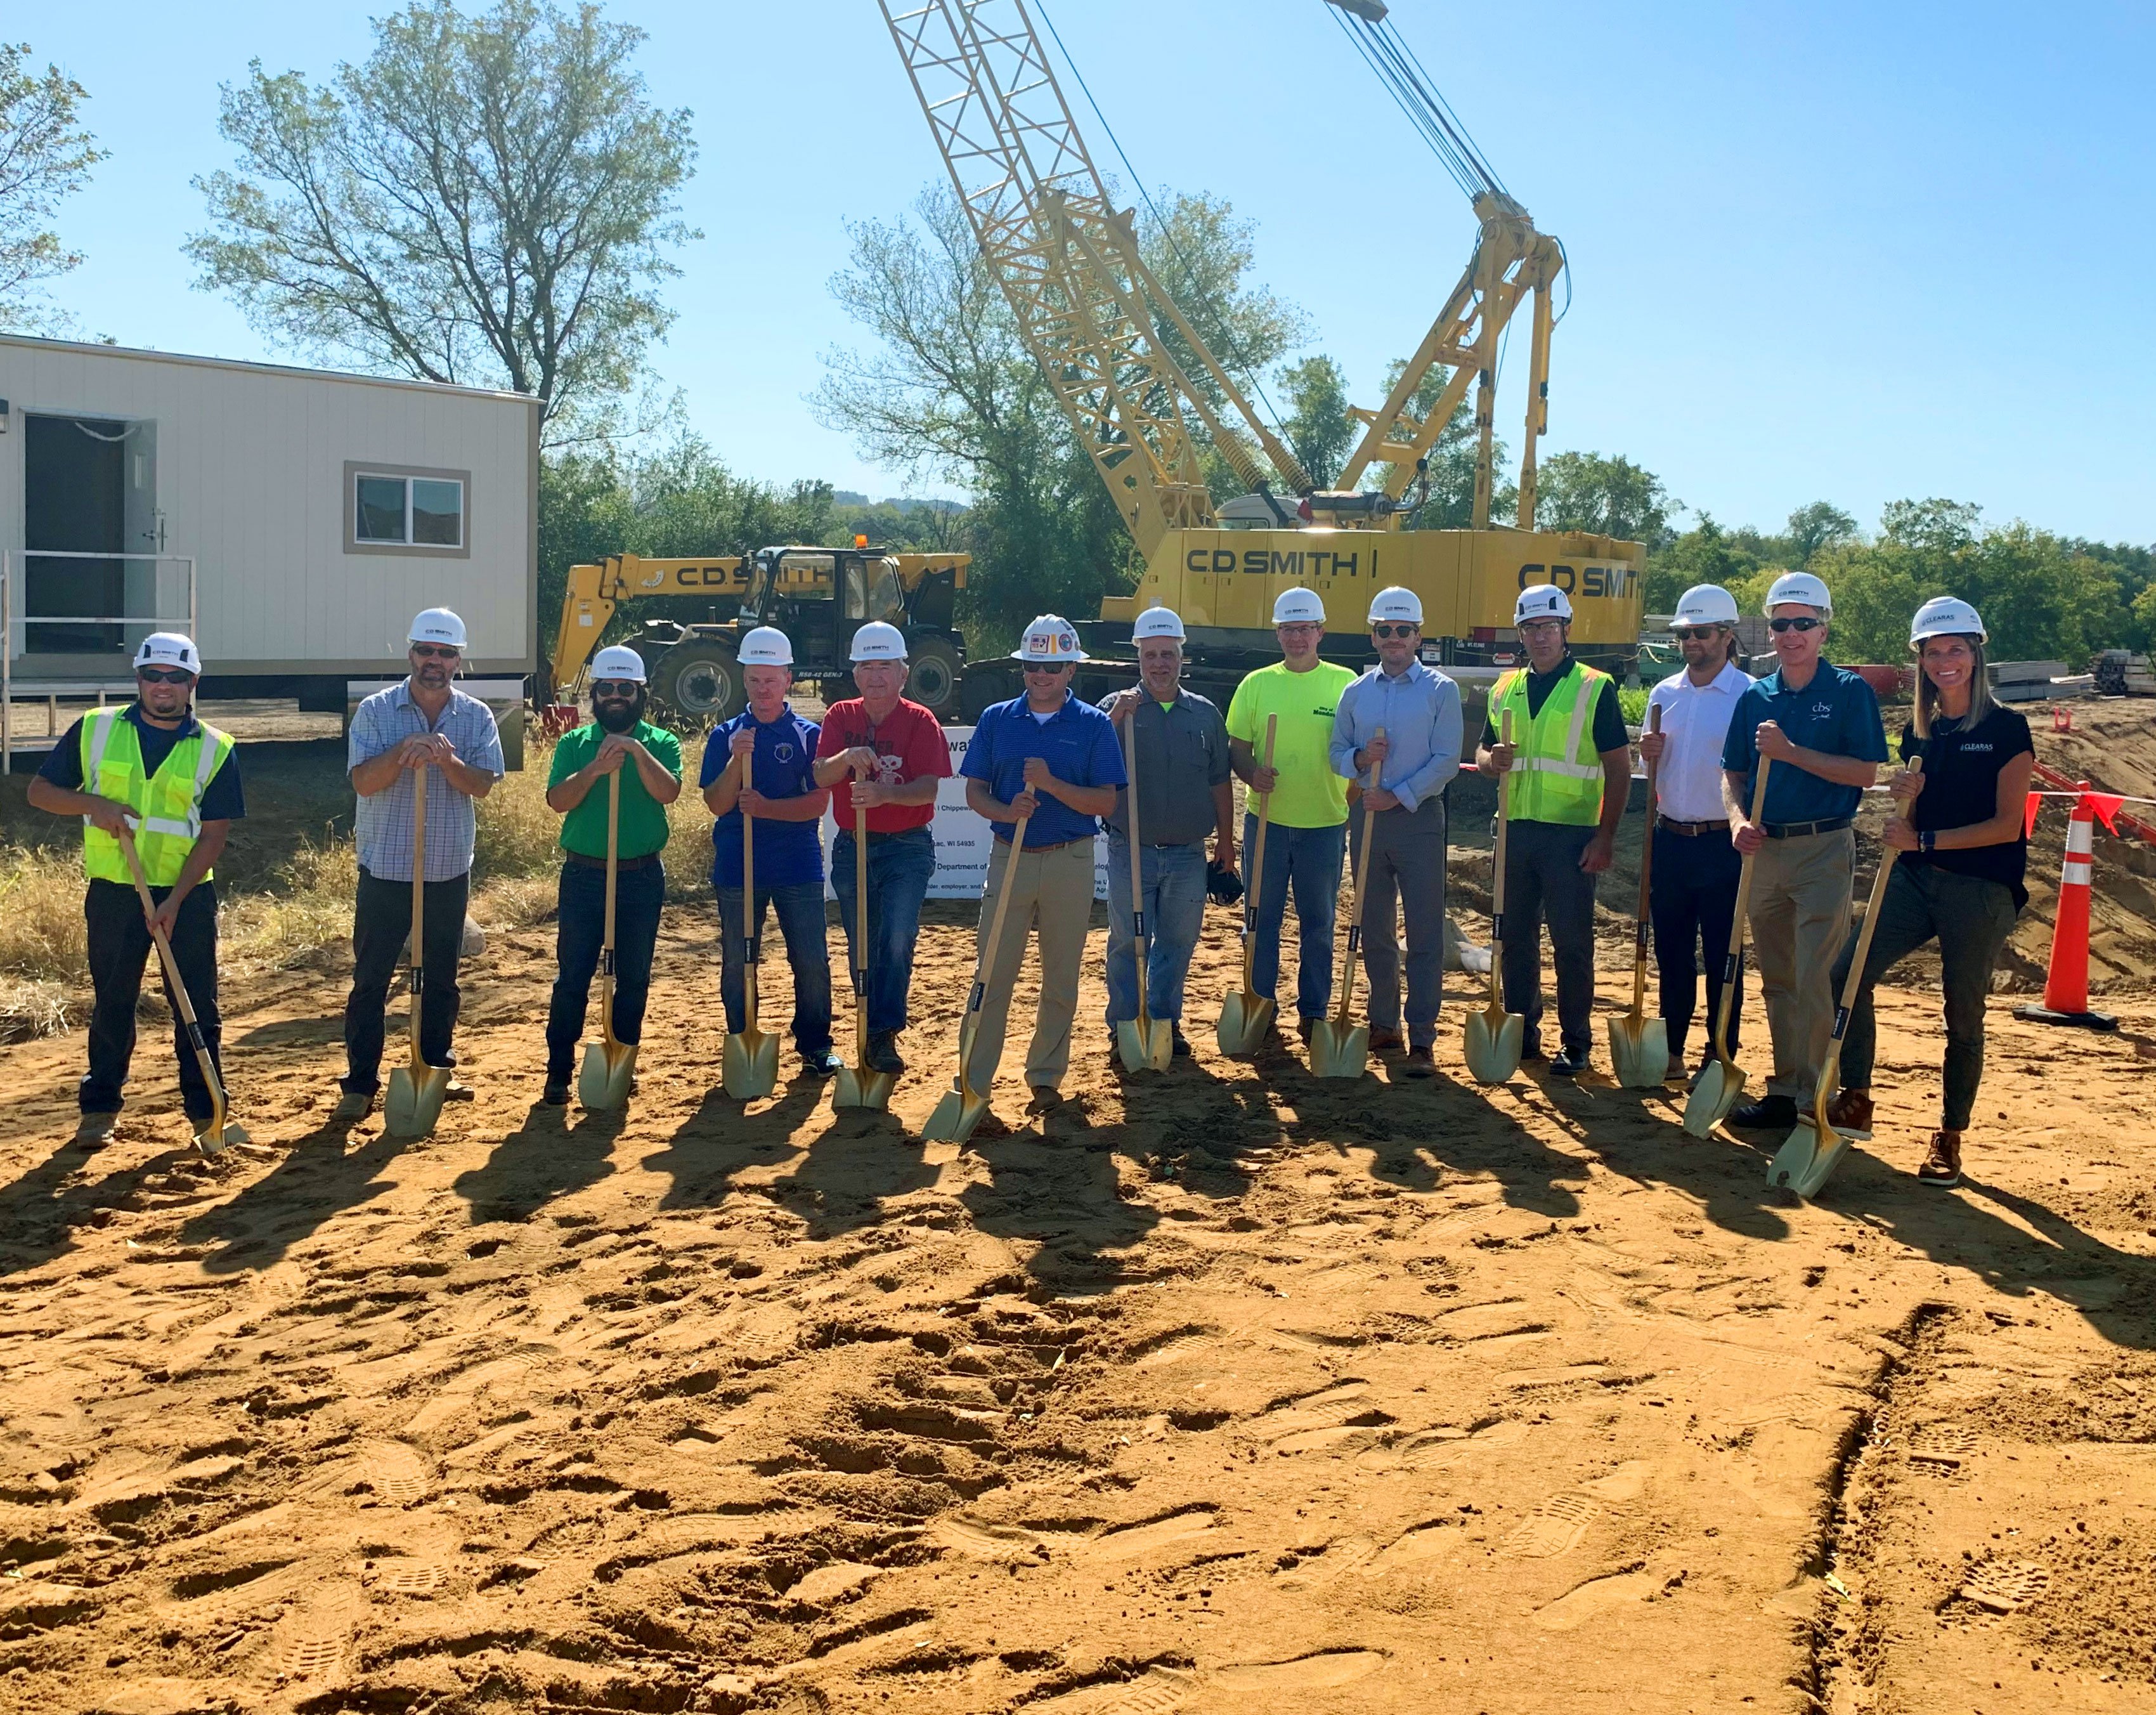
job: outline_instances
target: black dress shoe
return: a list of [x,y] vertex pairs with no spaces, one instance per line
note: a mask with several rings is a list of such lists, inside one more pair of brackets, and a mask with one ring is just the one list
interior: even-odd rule
[[1553,1075],[1567,1077],[1576,1077],[1587,1070],[1589,1063],[1589,1050],[1584,1049],[1564,1048],[1548,1063]]
[[546,1083],[542,1097],[542,1105],[563,1108],[569,1103],[570,1086],[567,1081],[549,1081]]
[[865,1062],[869,1070],[878,1072],[896,1075],[904,1073],[906,1065],[896,1050],[896,1032],[879,1032],[870,1035]]
[[1172,1057],[1189,1057],[1192,1053],[1191,1045],[1181,1030],[1178,1024],[1171,1024]]
[[1795,1126],[1799,1114],[1794,1100],[1786,1096],[1770,1094],[1754,1102],[1738,1107],[1727,1117],[1727,1124],[1736,1129],[1786,1130]]

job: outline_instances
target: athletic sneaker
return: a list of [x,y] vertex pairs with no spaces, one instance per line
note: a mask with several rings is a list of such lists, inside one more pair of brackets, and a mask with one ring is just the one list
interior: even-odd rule
[[1839,1134],[1860,1140],[1871,1140],[1873,1135],[1874,1103],[1869,1093],[1845,1088],[1828,1102],[1827,1121]]
[[1959,1185],[1962,1176],[1962,1133],[1942,1129],[1933,1135],[1927,1157],[1916,1174],[1920,1183],[1944,1189]]
[[1788,1130],[1798,1123],[1798,1109],[1793,1099],[1786,1096],[1769,1094],[1753,1102],[1738,1107],[1727,1116],[1727,1123],[1733,1128],[1742,1130]]
[[341,1095],[331,1116],[334,1121],[355,1121],[364,1118],[372,1112],[375,1098],[373,1091],[347,1091]]
[[85,1112],[80,1114],[73,1142],[95,1148],[110,1142],[114,1136],[118,1116],[113,1112]]
[[845,1069],[844,1061],[834,1049],[828,1048],[819,1051],[804,1052],[802,1056],[804,1074],[810,1078],[820,1080],[834,1076]]

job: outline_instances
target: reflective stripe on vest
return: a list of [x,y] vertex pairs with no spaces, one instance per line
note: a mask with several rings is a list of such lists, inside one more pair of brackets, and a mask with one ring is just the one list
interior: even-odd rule
[[[208,786],[234,746],[229,736],[199,721],[197,732],[180,741],[155,775],[145,775],[138,734],[120,709],[100,711],[85,723],[82,739],[84,792],[121,800],[136,814],[135,844],[150,886],[173,886],[202,829],[201,804]],[[116,837],[103,833],[85,816],[85,869],[90,877],[131,886],[132,877]]]
[[[1493,719],[1509,706],[1515,716],[1515,762],[1507,788],[1511,794],[1507,814],[1518,819],[1589,826],[1599,820],[1604,783],[1604,768],[1592,742],[1591,721],[1606,673],[1574,662],[1575,670],[1553,687],[1539,715],[1528,714],[1526,669],[1517,669],[1498,684],[1491,705]],[[1563,698],[1568,695],[1573,701],[1562,727],[1550,716],[1563,710]]]

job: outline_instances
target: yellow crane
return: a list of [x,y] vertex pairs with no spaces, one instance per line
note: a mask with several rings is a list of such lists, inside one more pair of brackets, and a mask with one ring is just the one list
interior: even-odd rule
[[[1136,592],[1106,600],[1088,644],[1127,642],[1129,621],[1155,602],[1177,608],[1188,629],[1195,679],[1221,683],[1274,656],[1269,613],[1281,588],[1314,588],[1344,629],[1342,650],[1360,659],[1359,623],[1373,592],[1395,583],[1417,590],[1425,608],[1426,655],[1472,680],[1511,661],[1514,597],[1529,584],[1555,582],[1573,598],[1575,647],[1605,665],[1629,665],[1639,638],[1644,545],[1589,533],[1534,530],[1537,442],[1546,429],[1553,290],[1564,254],[1497,182],[1390,24],[1382,0],[1324,0],[1471,196],[1481,229],[1468,266],[1382,406],[1356,413],[1367,427],[1335,490],[1319,491],[1140,254],[1133,211],[1115,209],[1064,96],[1025,0],[879,0],[883,15],[973,231],[1033,355],[1147,563]],[[1491,524],[1495,393],[1502,335],[1524,304],[1531,315],[1528,399],[1517,526]],[[1414,529],[1429,454],[1471,386],[1475,388],[1477,458],[1472,529]],[[1199,429],[1250,493],[1216,510],[1200,469]],[[1450,372],[1431,408],[1416,421],[1411,403],[1438,369]],[[1163,334],[1171,328],[1199,374],[1188,373]]]

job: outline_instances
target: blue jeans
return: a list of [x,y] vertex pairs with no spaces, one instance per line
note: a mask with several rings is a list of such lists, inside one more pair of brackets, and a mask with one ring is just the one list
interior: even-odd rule
[[[1319,1019],[1327,1014],[1331,1002],[1335,914],[1346,843],[1344,824],[1306,829],[1269,825],[1254,920],[1256,937],[1252,974],[1256,992],[1263,998],[1275,999],[1280,965],[1280,944],[1291,884],[1300,926],[1300,959],[1297,982],[1297,1013],[1301,1019]],[[1257,824],[1255,815],[1245,814],[1244,853],[1255,853]]]
[[[1185,978],[1201,931],[1205,901],[1207,860],[1202,843],[1183,845],[1145,847],[1141,853],[1142,900],[1150,943],[1147,969],[1147,1007],[1151,1018],[1178,1020],[1183,1014]],[[1134,927],[1132,918],[1129,843],[1124,835],[1111,829],[1108,849],[1109,927],[1106,952],[1107,1024],[1136,1019],[1138,1014]]]
[[[558,896],[557,975],[553,985],[546,1031],[547,1082],[568,1082],[575,1074],[575,1051],[583,1031],[592,982],[601,962],[604,934],[605,870],[566,862],[561,871]],[[616,1039],[626,1044],[639,1043],[665,889],[663,867],[654,862],[647,867],[618,870],[613,1029]]]
[[[775,909],[793,981],[793,1035],[798,1049],[806,1056],[831,1049],[833,1009],[823,883],[819,881],[775,886],[757,886],[755,917],[759,942],[767,909]],[[716,889],[721,917],[722,956],[721,990],[729,1035],[738,1034],[746,1024],[742,931],[743,889],[722,886]]]
[[[870,1034],[896,1034],[906,1029],[908,997],[921,906],[936,869],[935,842],[930,829],[921,828],[868,841],[867,1020]],[[850,960],[859,963],[861,955],[854,945],[858,917],[855,840],[850,829],[838,834],[832,853],[832,885],[838,899]]]

